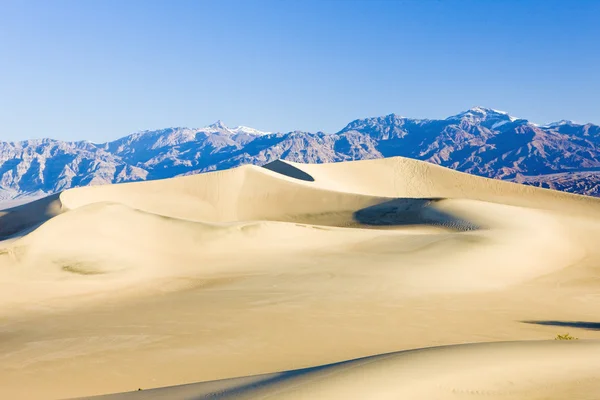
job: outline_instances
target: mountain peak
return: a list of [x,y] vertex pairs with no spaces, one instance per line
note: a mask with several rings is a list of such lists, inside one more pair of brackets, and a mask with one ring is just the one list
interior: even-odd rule
[[226,125],[220,120],[217,120],[216,122],[208,126],[208,128],[217,129],[222,129],[226,130],[228,129]]
[[557,127],[565,125],[582,125],[578,123],[571,120],[567,120],[563,119],[563,120],[558,121],[547,124],[542,126],[542,127],[549,128]]
[[446,118],[446,120],[467,120],[473,123],[477,123],[489,120],[503,120],[512,122],[518,119],[517,118],[510,116],[507,112],[489,108],[480,106],[474,106],[474,107],[450,117]]
[[242,126],[237,126],[237,127],[229,129],[229,130],[235,134],[245,134],[253,136],[258,136],[267,135],[273,132],[267,132],[258,130],[250,127]]
[[473,106],[475,107],[471,107],[467,112],[475,112],[483,114],[492,113],[496,113],[496,111],[490,108],[488,108],[480,106]]

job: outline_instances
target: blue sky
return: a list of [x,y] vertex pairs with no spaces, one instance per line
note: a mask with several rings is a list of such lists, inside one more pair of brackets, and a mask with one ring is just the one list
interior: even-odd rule
[[443,118],[475,105],[496,108],[541,124],[560,119],[600,123],[600,1],[455,0],[385,1],[370,0],[186,1],[117,0],[53,1],[0,0],[0,141],[47,137],[69,140],[87,139],[101,143],[139,130],[178,126],[201,127],[220,119],[230,126],[245,125],[268,131],[302,130],[336,132],[352,119],[394,113],[411,117]]

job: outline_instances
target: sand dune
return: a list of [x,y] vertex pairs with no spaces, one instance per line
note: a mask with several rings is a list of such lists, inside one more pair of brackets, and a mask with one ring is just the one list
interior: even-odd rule
[[[600,250],[595,242],[600,232],[600,199],[591,198],[472,176],[419,161],[395,158],[324,165],[306,165],[277,161],[262,168],[253,166],[165,180],[74,189],[0,213],[0,338],[0,398],[66,398],[294,370],[322,365],[327,367],[260,378],[262,383],[239,392],[237,380],[178,387],[121,396],[164,396],[155,398],[202,398],[213,385],[227,384],[220,398],[458,398],[485,393],[507,398],[540,399],[581,388],[581,399],[600,393],[596,341],[536,343],[531,339],[551,339],[566,329],[585,339],[600,339],[600,329],[592,329],[600,302]],[[400,352],[433,346],[509,340],[522,342]],[[559,375],[544,363],[567,369]],[[557,391],[547,391],[547,382],[556,382]]]
[[95,399],[118,400],[187,398],[192,399],[321,399],[474,399],[491,398],[514,399],[597,399],[600,394],[600,342],[535,342],[502,342],[440,347],[379,355],[307,369],[151,390],[95,397]]

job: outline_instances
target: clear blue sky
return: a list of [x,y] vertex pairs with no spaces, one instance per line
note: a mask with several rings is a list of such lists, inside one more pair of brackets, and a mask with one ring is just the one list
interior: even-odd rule
[[0,0],[0,140],[48,137],[71,140],[84,139],[101,142],[139,130],[178,126],[201,127],[220,119],[230,126],[245,125],[268,131],[302,130],[336,132],[352,119],[394,113],[412,117],[443,118],[475,105],[500,109],[538,123],[564,119],[600,123],[600,1],[587,0],[497,0],[332,1],[322,0],[235,1],[119,0],[52,1]]

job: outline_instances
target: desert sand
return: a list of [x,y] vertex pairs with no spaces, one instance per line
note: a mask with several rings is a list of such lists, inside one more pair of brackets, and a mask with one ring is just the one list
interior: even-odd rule
[[[419,161],[398,158],[318,165],[277,161],[264,167],[253,166],[157,181],[78,188],[0,212],[0,398],[29,399],[84,398],[101,394],[103,399],[477,399],[600,399],[600,245],[600,199],[570,194],[477,177]],[[567,333],[580,340],[554,341],[555,335]]]

